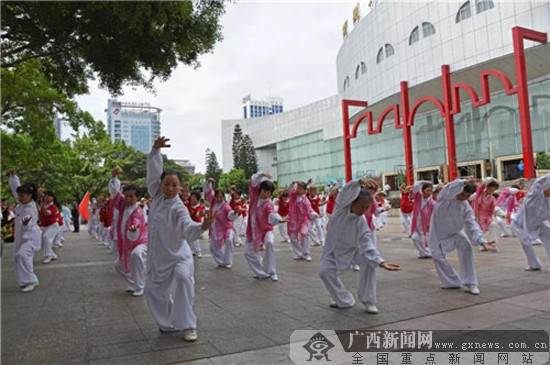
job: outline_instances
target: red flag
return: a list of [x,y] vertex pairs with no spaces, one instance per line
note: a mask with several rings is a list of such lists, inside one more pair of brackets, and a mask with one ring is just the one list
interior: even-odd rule
[[85,195],[81,202],[80,201],[79,207],[78,209],[81,216],[85,218],[86,221],[89,221],[89,215],[88,206],[90,197],[89,194],[89,190]]

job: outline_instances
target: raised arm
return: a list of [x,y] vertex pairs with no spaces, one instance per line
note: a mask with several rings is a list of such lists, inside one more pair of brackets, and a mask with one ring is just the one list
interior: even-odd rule
[[213,187],[213,183],[216,181],[212,178],[209,178],[206,184],[204,189],[205,193],[205,197],[206,199],[209,203],[211,209],[212,209],[214,205],[214,201],[215,193]]
[[118,195],[119,192],[121,192],[121,183],[119,179],[118,180],[118,175],[121,173],[119,169],[115,168],[114,167],[111,171],[111,175],[112,175],[111,179],[109,181],[109,189],[110,197],[113,198]]
[[440,200],[451,200],[455,199],[457,195],[461,193],[464,190],[465,180],[461,179],[457,179],[453,181],[444,186],[440,193],[439,194],[437,199]]
[[161,182],[160,177],[163,171],[163,162],[162,155],[159,149],[170,147],[170,145],[166,143],[170,140],[164,137],[160,137],[155,140],[152,150],[148,156],[147,163],[147,178],[146,178],[148,190],[150,196],[155,196],[159,190]]
[[12,195],[17,203],[19,203],[18,195],[17,193],[17,189],[20,185],[20,180],[18,176],[15,172],[14,170],[10,170],[9,173],[9,183],[12,193]]

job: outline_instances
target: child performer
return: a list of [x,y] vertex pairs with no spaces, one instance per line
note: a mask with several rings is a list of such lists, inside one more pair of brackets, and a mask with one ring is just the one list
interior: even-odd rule
[[66,203],[62,205],[62,212],[63,220],[65,224],[67,227],[67,231],[71,231],[72,230],[71,223],[72,216],[71,215],[71,211],[68,205],[69,204],[67,201]]
[[[517,200],[516,195],[519,191],[517,188],[511,187],[506,187],[501,191],[497,200],[496,201],[496,205],[497,221],[501,230],[501,237],[507,237],[509,236],[508,232],[506,228],[506,224],[507,223],[510,224],[512,216],[516,212],[519,207]],[[506,219],[506,223],[503,221],[504,216]]]
[[185,240],[191,242],[199,238],[203,231],[208,230],[214,219],[215,212],[212,208],[202,224],[197,223],[192,221],[187,210],[178,195],[181,184],[181,174],[176,170],[169,169],[163,172],[163,159],[159,149],[169,147],[166,137],[159,137],[155,141],[147,162],[147,182],[149,194],[153,199],[149,212],[148,239],[149,247],[145,293],[149,308],[158,325],[161,332],[184,331],[184,341],[196,341],[198,337],[196,330],[197,326],[196,319],[193,308],[195,294],[194,287],[194,265],[193,258],[189,245],[185,244]]
[[411,187],[403,183],[399,188],[401,194],[400,207],[400,213],[401,221],[403,228],[404,232],[408,234],[409,237],[411,237],[410,230],[410,226],[412,218],[412,214],[414,207],[414,194],[412,194]]
[[205,191],[205,195],[210,205],[210,209],[216,210],[216,217],[214,224],[210,228],[209,234],[210,238],[210,251],[214,260],[220,267],[230,269],[233,264],[233,222],[237,217],[240,209],[237,205],[233,211],[230,206],[225,200],[225,194],[223,190],[219,189],[214,192],[212,184],[216,181],[212,178],[209,178]]
[[336,204],[336,200],[340,190],[337,186],[333,186],[330,190],[328,199],[327,200],[326,209],[325,211],[327,215],[327,230],[328,228],[328,222],[330,219],[331,215],[332,215]]
[[38,279],[34,272],[33,265],[34,252],[40,250],[41,246],[41,233],[38,224],[38,220],[39,216],[36,202],[37,198],[37,190],[34,184],[28,184],[20,185],[19,177],[14,169],[8,170],[9,178],[9,184],[14,198],[18,205],[14,208],[15,214],[14,255],[15,266],[14,266],[16,277],[22,292],[30,292],[40,285]]
[[305,260],[310,262],[311,260],[308,238],[308,227],[310,219],[320,218],[320,216],[312,209],[310,201],[305,197],[307,190],[307,185],[312,182],[311,178],[307,183],[300,181],[293,181],[290,185],[288,192],[289,196],[289,216],[288,231],[295,256],[294,257],[295,260]]
[[244,217],[243,213],[243,202],[241,199],[242,192],[236,188],[233,184],[229,189],[230,200],[229,204],[232,210],[235,210],[235,206],[239,206],[239,213],[233,223],[233,230],[234,240],[233,238],[234,246],[237,247],[242,246],[242,240],[240,237],[240,231],[243,221]]
[[358,298],[365,306],[368,313],[377,313],[376,302],[376,271],[378,266],[388,270],[395,271],[400,270],[399,265],[385,262],[376,248],[373,238],[373,233],[369,228],[365,219],[364,215],[369,207],[373,202],[372,196],[366,188],[370,186],[376,189],[377,185],[373,180],[364,179],[351,181],[345,185],[337,197],[335,209],[330,219],[330,224],[327,233],[327,239],[321,259],[319,275],[334,301],[329,306],[337,308],[350,308],[356,304],[352,294],[346,290],[337,273],[346,269],[354,262],[360,266],[360,277],[358,287]]
[[119,189],[120,183],[117,176],[122,172],[119,169],[115,168],[111,170],[112,177],[109,182],[109,189],[111,197],[111,203],[115,209],[119,212],[117,221],[115,227],[117,233],[118,253],[118,259],[115,265],[116,270],[127,284],[127,291],[132,292],[132,296],[138,297],[143,295],[145,284],[145,266],[147,254],[147,227],[143,211],[139,205],[140,191],[136,185],[129,184],[124,187],[122,193]]
[[280,234],[283,239],[283,242],[290,242],[290,237],[289,239],[288,233],[286,219],[289,213],[289,205],[288,192],[287,192],[279,188],[278,194],[278,198],[276,202],[277,210],[277,214],[282,217],[284,221],[278,225]]
[[97,201],[94,197],[90,202],[88,208],[89,214],[88,229],[89,235],[93,238],[97,239],[98,237],[98,233],[97,231],[99,227],[99,210],[98,206]]
[[[488,242],[484,239],[483,234],[475,221],[474,213],[467,201],[471,194],[475,192],[475,180],[464,180],[458,179],[444,186],[434,207],[431,222],[431,230],[429,238],[429,247],[441,282],[442,288],[447,289],[459,288],[464,285],[470,293],[476,295],[480,293],[475,270],[475,262],[472,245],[480,245],[490,251],[497,251],[491,245],[495,242]],[[451,252],[457,249],[461,275],[457,275],[446,259],[446,254]],[[472,244],[469,236],[474,240]]]
[[248,223],[249,218],[248,220],[249,201],[243,196],[241,198],[242,205],[239,210],[238,215],[242,217],[242,222],[238,230],[239,235],[244,237],[246,234]]
[[536,254],[532,244],[537,238],[542,241],[548,257],[550,257],[550,175],[546,175],[536,180],[529,190],[517,214],[512,221],[512,229],[519,239],[527,258],[528,266],[524,269],[527,271],[534,271],[542,269],[542,263]]
[[44,257],[43,263],[48,264],[53,260],[57,260],[57,256],[53,250],[53,244],[59,231],[58,216],[58,211],[55,199],[55,194],[51,191],[45,191],[44,194],[43,201],[40,205],[39,213],[40,215],[40,224],[42,228],[42,242]]
[[[496,221],[493,220],[496,204],[496,200],[493,195],[495,191],[499,188],[499,183],[495,180],[489,177],[484,183],[477,187],[473,205],[476,221],[479,225],[480,228],[483,233],[489,233],[489,241],[495,242],[495,249],[498,237],[498,227]],[[480,250],[487,251],[484,247],[480,247]]]
[[[205,214],[205,206],[200,204],[200,193],[195,191],[191,192],[188,200],[183,203],[187,208],[189,212],[191,218],[194,222],[201,223]],[[200,242],[198,238],[193,241],[188,243],[190,246],[193,256],[200,258],[202,257]]]
[[[245,257],[254,274],[254,277],[259,279],[271,277],[271,281],[278,281],[275,259],[273,226],[282,222],[286,222],[288,218],[283,218],[275,212],[271,197],[275,188],[269,174],[265,173],[256,173],[251,178],[249,185],[249,193],[250,201],[249,216],[250,221],[247,228],[247,241],[245,245]],[[262,259],[261,250],[262,244],[265,248],[265,255]]]
[[436,202],[431,197],[433,189],[433,184],[429,181],[417,181],[412,188],[412,192],[414,196],[414,200],[413,217],[411,225],[411,233],[413,241],[419,253],[418,258],[428,258],[432,257],[428,244],[431,216]]
[[[326,201],[321,201],[320,197],[317,193],[317,187],[311,186],[309,189],[309,193],[307,196],[310,202],[312,208],[317,215],[317,218],[312,218],[309,222],[308,228],[309,238],[313,241],[312,246],[324,246],[323,218],[323,216],[320,211],[320,206],[326,205]],[[318,230],[316,235],[315,230]]]

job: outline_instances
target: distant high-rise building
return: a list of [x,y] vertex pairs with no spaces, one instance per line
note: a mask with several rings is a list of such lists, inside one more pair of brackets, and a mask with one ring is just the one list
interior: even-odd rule
[[195,172],[195,165],[191,164],[190,160],[180,159],[174,159],[173,161],[178,165],[182,167],[186,170],[188,174],[193,175]]
[[57,112],[55,112],[54,115],[54,126],[57,138],[60,140],[61,140],[62,127],[62,120]]
[[273,114],[277,114],[283,112],[283,99],[279,97],[267,97],[263,100],[252,100],[251,95],[247,95],[247,96],[243,98],[243,111],[245,119],[264,116]]
[[160,137],[160,112],[163,110],[157,107],[153,107],[148,103],[122,102],[110,99],[108,102],[108,107],[105,111],[107,112],[107,132],[113,142],[123,140],[128,145],[132,146],[137,150],[145,153],[149,153],[156,138]]

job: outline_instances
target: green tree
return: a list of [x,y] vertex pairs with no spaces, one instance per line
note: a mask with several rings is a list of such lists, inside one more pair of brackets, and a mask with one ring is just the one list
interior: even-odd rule
[[209,179],[211,177],[218,181],[222,170],[221,169],[217,160],[217,158],[215,152],[207,148],[205,154],[206,152],[206,175]]
[[536,159],[536,163],[537,169],[550,169],[550,154],[546,154],[546,153],[541,152],[537,154]]
[[242,142],[241,149],[241,153],[240,153],[242,164],[242,168],[245,172],[245,176],[249,179],[252,175],[258,171],[258,167],[256,154],[253,143],[249,135],[244,135]]
[[226,191],[232,185],[234,185],[240,190],[244,193],[248,194],[249,181],[250,180],[246,178],[244,170],[240,169],[233,169],[226,173],[222,173],[219,178],[218,184],[218,188],[222,189]]
[[47,78],[59,90],[71,96],[87,92],[87,80],[97,75],[102,86],[107,88],[114,94],[120,93],[122,84],[140,85],[151,89],[155,79],[166,80],[178,63],[195,67],[199,67],[198,56],[211,51],[217,41],[222,40],[220,20],[225,10],[223,0],[205,1],[150,1],[146,2],[100,1],[51,2],[33,1],[1,2],[2,53],[1,68],[10,68],[30,60],[39,59],[43,61]]
[[243,165],[241,157],[241,148],[243,137],[242,129],[241,128],[239,124],[237,124],[234,129],[233,138],[232,148],[233,166],[234,169],[242,169]]

